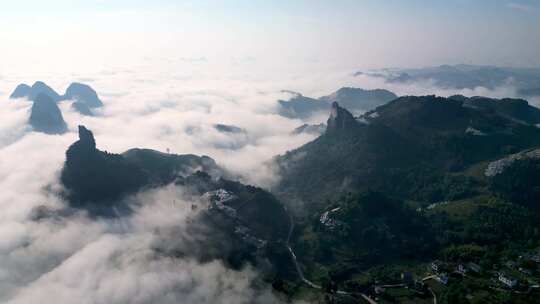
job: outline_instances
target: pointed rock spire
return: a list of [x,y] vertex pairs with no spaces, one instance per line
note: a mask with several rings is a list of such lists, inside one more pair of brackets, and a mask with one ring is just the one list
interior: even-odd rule
[[89,149],[95,149],[96,145],[94,137],[92,132],[85,127],[81,125],[78,126],[79,140],[79,145],[85,147]]
[[326,133],[333,133],[338,132],[349,131],[355,128],[359,125],[351,113],[345,109],[339,106],[338,102],[333,102],[329,118],[327,122],[327,126]]
[[55,91],[50,87],[48,85],[41,81],[37,81],[32,85],[31,89],[29,99],[35,101],[36,101],[37,97],[42,94],[49,96],[54,102],[57,102],[61,100],[61,96]]

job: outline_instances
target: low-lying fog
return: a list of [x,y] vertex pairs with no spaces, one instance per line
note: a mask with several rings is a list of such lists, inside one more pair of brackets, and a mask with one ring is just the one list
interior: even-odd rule
[[[277,100],[289,97],[280,90],[293,90],[312,97],[327,95],[344,86],[350,86],[368,89],[385,88],[399,95],[435,94],[444,96],[456,94],[498,97],[513,97],[516,91],[510,86],[490,90],[479,88],[472,90],[440,90],[428,82],[411,85],[388,85],[380,79],[353,75],[356,69],[301,72],[289,74],[268,70],[263,71],[248,63],[213,70],[209,62],[181,63],[150,62],[134,67],[110,67],[87,73],[56,73],[33,75],[22,70],[17,74],[1,74],[0,82],[0,302],[18,303],[79,303],[183,303],[229,303],[276,302],[281,300],[259,281],[257,271],[249,267],[241,271],[230,270],[218,262],[201,264],[191,259],[158,257],[152,254],[151,245],[158,240],[153,232],[157,229],[174,227],[181,229],[191,214],[190,203],[182,201],[180,188],[170,186],[129,197],[143,206],[129,218],[92,220],[82,213],[71,216],[33,221],[30,216],[33,208],[42,205],[59,208],[65,203],[51,191],[61,187],[58,178],[68,146],[77,139],[77,126],[81,124],[93,131],[99,149],[119,153],[134,147],[144,147],[179,154],[191,153],[211,156],[219,164],[239,176],[243,182],[268,188],[279,179],[270,166],[264,164],[274,156],[313,140],[315,135],[292,135],[291,131],[305,122],[277,115]],[[60,107],[70,131],[63,135],[49,135],[33,132],[27,123],[31,102],[23,100],[10,100],[8,96],[18,83],[31,83],[41,79],[61,94],[72,81],[84,82],[94,88],[105,105],[94,117],[82,116],[72,110],[69,102],[61,102]],[[234,125],[246,131],[238,133],[224,133],[214,129],[214,124]],[[311,119],[311,123],[326,121],[326,115]]]

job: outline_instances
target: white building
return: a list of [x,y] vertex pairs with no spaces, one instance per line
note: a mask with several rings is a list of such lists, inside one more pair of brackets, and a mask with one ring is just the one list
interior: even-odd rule
[[438,272],[441,268],[441,263],[439,261],[435,261],[431,263],[431,268],[434,272]]
[[499,273],[499,275],[498,277],[499,281],[508,287],[511,288],[515,287],[517,284],[517,280],[508,276],[503,273]]
[[441,274],[437,276],[436,275],[435,279],[442,284],[445,285],[447,284],[449,279],[447,275],[445,274]]

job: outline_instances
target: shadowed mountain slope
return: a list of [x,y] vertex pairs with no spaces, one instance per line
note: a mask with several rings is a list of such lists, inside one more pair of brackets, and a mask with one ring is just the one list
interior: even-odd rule
[[51,134],[61,134],[67,131],[67,125],[57,104],[47,95],[42,93],[36,97],[31,109],[31,113],[29,121],[35,131]]
[[[466,190],[470,181],[465,177],[451,173],[461,171],[478,162],[493,160],[502,156],[540,145],[540,129],[536,126],[538,110],[519,100],[487,100],[483,99],[461,100],[431,96],[409,96],[400,98],[356,118],[349,112],[334,102],[325,134],[311,142],[276,159],[281,169],[281,181],[275,192],[290,200],[320,205],[327,199],[351,190],[373,189],[395,197],[430,202],[469,195]],[[478,102],[478,106],[470,106]]]

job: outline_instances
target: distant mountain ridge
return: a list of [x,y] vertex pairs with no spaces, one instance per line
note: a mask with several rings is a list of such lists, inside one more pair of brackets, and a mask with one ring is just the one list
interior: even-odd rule
[[46,95],[51,98],[55,102],[59,102],[62,98],[57,92],[42,81],[36,81],[31,87],[26,84],[19,84],[14,91],[10,96],[10,98],[27,98],[30,100],[34,101],[38,95],[42,94]]
[[74,100],[79,103],[82,103],[86,105],[90,108],[94,108],[103,106],[102,102],[99,98],[95,90],[89,86],[85,84],[75,82],[70,84],[63,96],[64,99],[70,100]]
[[337,102],[352,112],[358,114],[374,108],[397,98],[395,94],[389,91],[380,89],[370,90],[366,90],[358,88],[344,87],[329,95],[321,97],[317,99],[304,96],[302,94],[288,91],[287,92],[294,95],[288,100],[278,100],[279,108],[279,114],[286,117],[306,119],[315,114],[329,111],[333,102]]
[[73,100],[74,102],[72,106],[75,110],[84,115],[93,115],[93,114],[91,109],[104,106],[102,102],[99,98],[95,90],[85,84],[75,82],[69,85],[64,95],[59,95],[57,92],[42,81],[36,81],[31,87],[26,84],[19,84],[10,96],[11,99],[20,98],[26,98],[32,101],[35,101],[38,95],[43,94],[49,97],[55,102],[59,102],[65,100]]
[[524,97],[531,96],[540,96],[540,68],[518,68],[459,64],[457,65],[444,65],[433,67],[406,69],[380,69],[376,70],[360,71],[355,74],[356,76],[365,75],[382,78],[389,83],[403,83],[424,82],[431,81],[438,87],[450,89],[473,89],[479,87],[484,87],[490,89],[494,89],[501,86],[515,86],[519,95]]
[[497,114],[513,120],[516,122],[520,122],[524,124],[538,124],[540,121],[540,109],[530,105],[525,99],[513,99],[509,98],[499,99],[489,98],[477,96],[468,98],[460,95],[450,96],[450,99],[460,100],[464,102],[462,105],[475,108],[480,108],[497,113]]

